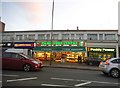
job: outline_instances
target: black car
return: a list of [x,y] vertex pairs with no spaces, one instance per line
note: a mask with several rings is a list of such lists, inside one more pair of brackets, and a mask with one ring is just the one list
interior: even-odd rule
[[85,61],[86,64],[88,65],[92,65],[99,66],[99,64],[102,60],[102,58],[87,58]]

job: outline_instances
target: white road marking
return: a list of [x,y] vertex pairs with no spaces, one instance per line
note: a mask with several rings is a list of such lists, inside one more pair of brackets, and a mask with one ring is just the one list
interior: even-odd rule
[[47,84],[40,84],[43,86],[47,86],[58,87],[67,87],[69,86],[63,85],[59,85]]
[[4,74],[0,74],[0,76],[8,76],[15,77],[20,75],[14,75]]
[[27,78],[17,79],[11,80],[7,80],[7,82],[12,82],[19,81],[23,81],[30,80],[37,79],[37,77],[30,77],[32,78]]
[[[116,85],[120,84],[120,83],[106,82],[96,81],[89,81],[91,82],[98,83],[109,84],[116,84]],[[82,80],[80,81],[86,82],[89,80]]]
[[52,77],[49,79],[58,80],[71,81],[78,81],[87,82],[98,83],[109,84],[113,84],[117,85],[120,84],[120,83],[107,82],[102,82],[104,81],[100,82],[102,81],[96,81],[84,80],[72,79],[60,78],[56,78]]
[[82,83],[74,85],[75,86],[77,87],[89,84],[92,82],[84,82],[86,83]]
[[71,79],[59,78],[55,78],[51,77],[51,79],[55,80],[59,80],[70,81],[80,81],[82,80]]

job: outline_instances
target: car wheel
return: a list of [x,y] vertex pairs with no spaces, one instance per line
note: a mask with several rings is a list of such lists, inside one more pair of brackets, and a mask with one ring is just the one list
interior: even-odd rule
[[120,75],[120,73],[118,69],[113,69],[110,71],[110,75],[115,78],[119,77]]
[[27,72],[31,70],[31,66],[29,64],[25,64],[23,67],[23,69],[26,73]]

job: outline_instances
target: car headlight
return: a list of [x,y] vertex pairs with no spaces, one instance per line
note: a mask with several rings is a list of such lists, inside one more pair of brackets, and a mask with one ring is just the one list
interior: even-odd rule
[[40,64],[36,61],[32,61],[33,63],[38,64]]

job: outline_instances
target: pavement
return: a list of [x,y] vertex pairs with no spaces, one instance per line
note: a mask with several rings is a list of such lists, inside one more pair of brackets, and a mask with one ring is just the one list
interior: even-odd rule
[[87,65],[84,63],[79,63],[65,62],[51,62],[51,63],[50,65],[50,61],[42,61],[43,63],[43,67],[47,67],[56,68],[63,68],[74,69],[87,70],[99,71],[98,66],[93,66]]

